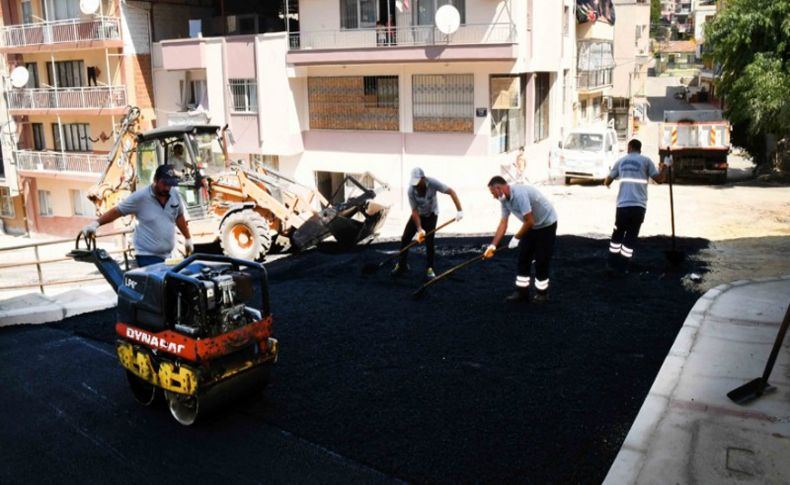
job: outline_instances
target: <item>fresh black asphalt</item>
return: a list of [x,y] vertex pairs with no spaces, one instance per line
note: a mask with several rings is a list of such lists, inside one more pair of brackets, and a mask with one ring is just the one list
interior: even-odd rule
[[[269,387],[262,395],[234,404],[216,416],[192,427],[179,426],[164,407],[144,409],[133,400],[114,354],[113,309],[75,317],[53,325],[0,328],[0,373],[5,424],[0,429],[0,482],[203,483],[477,482],[598,483],[604,478],[698,292],[683,285],[682,275],[705,268],[693,258],[707,241],[682,239],[679,246],[692,256],[681,269],[668,270],[663,251],[670,247],[667,238],[643,238],[637,251],[638,264],[628,276],[613,278],[604,274],[607,240],[562,235],[557,241],[551,277],[551,302],[545,305],[508,305],[502,301],[515,281],[515,252],[501,252],[493,260],[474,264],[430,288],[421,301],[410,297],[421,283],[422,263],[419,253],[411,258],[412,273],[393,281],[385,267],[371,277],[360,274],[363,264],[378,261],[394,249],[394,244],[374,245],[348,254],[313,251],[268,264],[276,336],[281,342],[281,355]],[[475,255],[487,238],[443,238],[438,240],[437,272]]]

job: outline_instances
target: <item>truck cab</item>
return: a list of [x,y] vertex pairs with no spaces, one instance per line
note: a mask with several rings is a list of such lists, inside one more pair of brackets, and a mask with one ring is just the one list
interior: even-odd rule
[[559,145],[559,169],[566,184],[570,183],[571,179],[576,178],[599,180],[604,180],[617,160],[622,154],[618,147],[616,130],[612,127],[608,126],[577,127],[569,132],[563,141]]

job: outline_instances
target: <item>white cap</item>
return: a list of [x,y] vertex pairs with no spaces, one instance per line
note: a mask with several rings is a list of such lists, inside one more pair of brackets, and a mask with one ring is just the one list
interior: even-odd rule
[[423,177],[425,177],[425,173],[424,173],[423,169],[419,168],[420,167],[416,167],[411,171],[410,180],[410,185],[414,186],[418,184]]

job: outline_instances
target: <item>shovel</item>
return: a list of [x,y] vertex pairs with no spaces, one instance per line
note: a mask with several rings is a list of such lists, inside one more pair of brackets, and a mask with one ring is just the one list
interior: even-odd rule
[[[379,263],[376,264],[370,263],[365,264],[362,269],[362,273],[365,275],[373,274],[388,263],[397,258],[402,254],[419,243],[416,239],[396,253],[388,257]],[[446,227],[455,221],[455,219],[451,219],[430,231],[426,232],[425,236],[426,238],[430,235]]]
[[[673,265],[678,265],[684,261],[685,257],[685,253],[676,249],[676,243],[675,224],[674,211],[673,188],[673,178],[672,165],[668,166],[669,184],[670,203],[671,223],[672,232],[671,237],[671,250],[665,251],[665,255],[668,261]],[[671,150],[668,156],[671,156]]]
[[790,323],[790,307],[789,305],[781,325],[765,368],[762,376],[755,379],[729,392],[727,395],[731,400],[740,405],[744,405],[766,394],[777,390],[767,382],[769,378],[779,351],[781,347]]

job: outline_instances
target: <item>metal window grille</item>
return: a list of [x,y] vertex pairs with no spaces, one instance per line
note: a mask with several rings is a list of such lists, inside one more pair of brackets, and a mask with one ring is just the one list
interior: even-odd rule
[[7,187],[0,187],[0,214],[7,217],[15,217],[15,213],[14,209],[13,200],[11,196],[10,189]]
[[258,111],[257,100],[257,85],[255,79],[229,79],[229,86],[233,102],[233,110],[237,112],[248,112],[253,113]]
[[414,130],[430,132],[461,132],[472,133],[474,129],[474,76],[470,74],[454,74],[450,75],[414,75],[412,79]]
[[38,190],[39,212],[40,215],[49,216],[53,215],[53,211],[51,203],[51,195],[50,191],[42,190]]
[[399,128],[399,89],[397,76],[352,76],[347,77],[308,77],[308,103],[311,129],[389,130],[396,132]]

